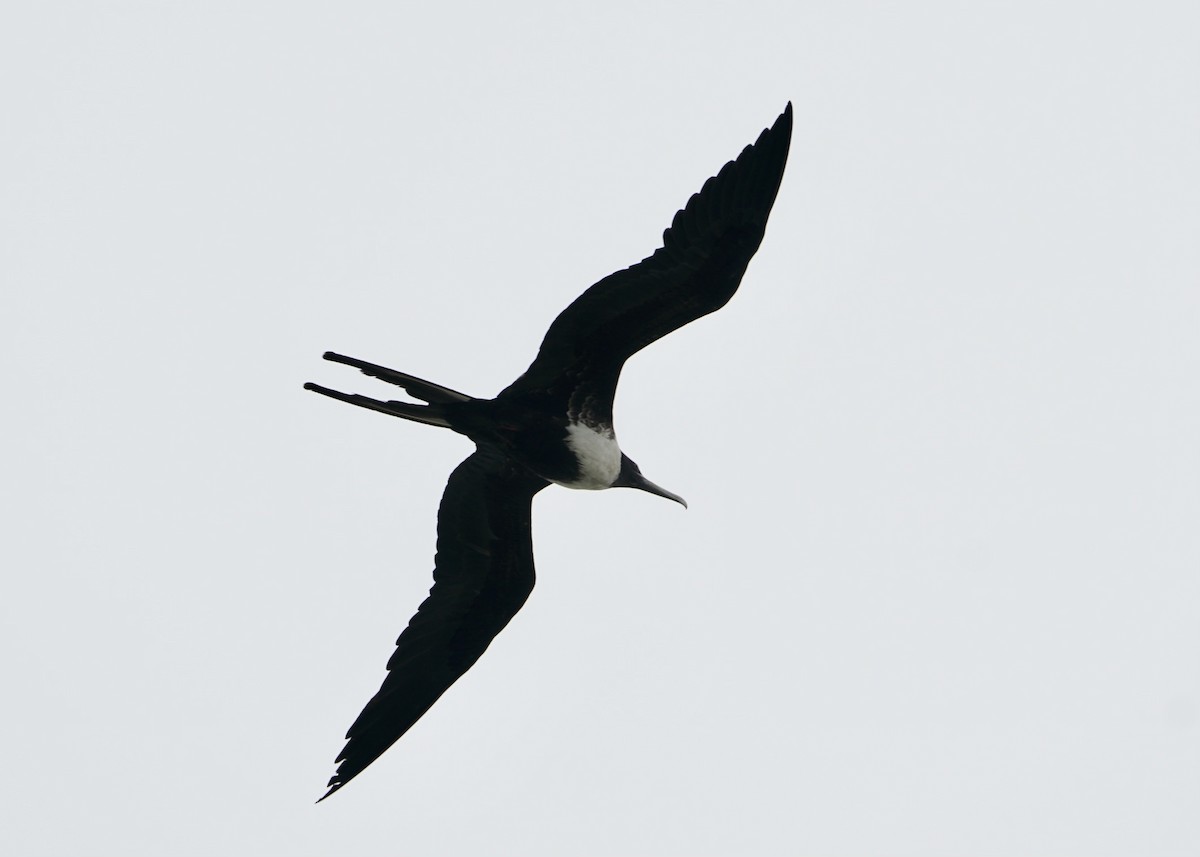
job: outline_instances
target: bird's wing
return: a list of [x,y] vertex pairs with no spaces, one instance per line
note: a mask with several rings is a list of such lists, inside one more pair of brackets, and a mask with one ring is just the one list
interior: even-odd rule
[[592,286],[553,321],[529,369],[499,396],[517,398],[542,395],[575,397],[580,383],[587,387],[587,397],[611,403],[620,369],[629,356],[668,333],[723,306],[736,291],[748,263],[761,243],[786,163],[792,128],[792,108],[790,103],[773,125],[697,192],[664,233],[662,247],[640,263],[610,275]]
[[322,800],[351,780],[398,740],[479,657],[525,602],[533,587],[535,578],[531,538],[531,500],[548,482],[521,470],[500,453],[482,446],[455,469],[448,481],[439,510],[434,586],[399,638],[387,666],[388,676],[347,733],[347,743],[336,761],[340,764]]

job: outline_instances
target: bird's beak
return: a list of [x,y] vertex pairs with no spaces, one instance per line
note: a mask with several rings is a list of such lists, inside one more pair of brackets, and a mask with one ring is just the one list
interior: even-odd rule
[[674,501],[680,504],[686,509],[688,504],[685,499],[680,496],[669,491],[646,479],[639,473],[630,486]]

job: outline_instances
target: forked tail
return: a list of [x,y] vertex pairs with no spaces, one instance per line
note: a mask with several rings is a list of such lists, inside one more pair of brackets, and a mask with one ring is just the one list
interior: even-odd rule
[[397,401],[383,401],[360,395],[343,393],[310,382],[305,384],[304,388],[341,401],[402,418],[435,426],[451,428],[451,424],[443,413],[445,404],[471,401],[472,397],[439,385],[377,365],[331,352],[325,352],[324,359],[358,368],[365,374],[403,388],[412,396],[430,404],[420,405]]

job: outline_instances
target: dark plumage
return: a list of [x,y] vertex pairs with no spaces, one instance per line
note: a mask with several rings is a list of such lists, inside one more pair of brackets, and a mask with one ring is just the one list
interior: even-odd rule
[[629,356],[670,332],[723,306],[733,295],[762,239],[786,162],[793,122],[790,103],[773,125],[694,194],[663,235],[663,246],[649,257],[594,284],[553,321],[529,369],[494,399],[479,399],[376,365],[328,352],[325,357],[402,388],[425,405],[378,400],[308,384],[304,388],[366,408],[460,432],[478,446],[451,474],[440,505],[433,588],[397,641],[384,683],[352,725],[325,798],[354,778],[406,732],[480,656],[526,600],[535,583],[530,527],[532,496],[552,482],[578,488],[633,487],[684,503],[679,497],[649,482],[618,448],[612,426],[612,406],[621,369]]

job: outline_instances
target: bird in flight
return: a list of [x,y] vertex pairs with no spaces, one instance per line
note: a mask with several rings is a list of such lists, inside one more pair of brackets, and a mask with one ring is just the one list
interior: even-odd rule
[[530,368],[493,399],[480,399],[374,364],[327,351],[324,357],[401,388],[424,405],[348,394],[310,383],[304,389],[385,414],[453,430],[473,440],[477,449],[451,473],[439,507],[433,587],[397,641],[383,684],[352,725],[323,800],[348,783],[395,743],[480,656],[527,600],[535,581],[531,534],[531,505],[534,495],[552,483],[575,489],[637,488],[687,505],[682,498],[649,481],[617,445],[612,411],[619,374],[629,356],[676,329],[727,304],[763,238],[787,159],[792,127],[791,103],[776,121],[692,196],[664,233],[662,247],[637,264],[608,276],[589,288],[553,321]]

